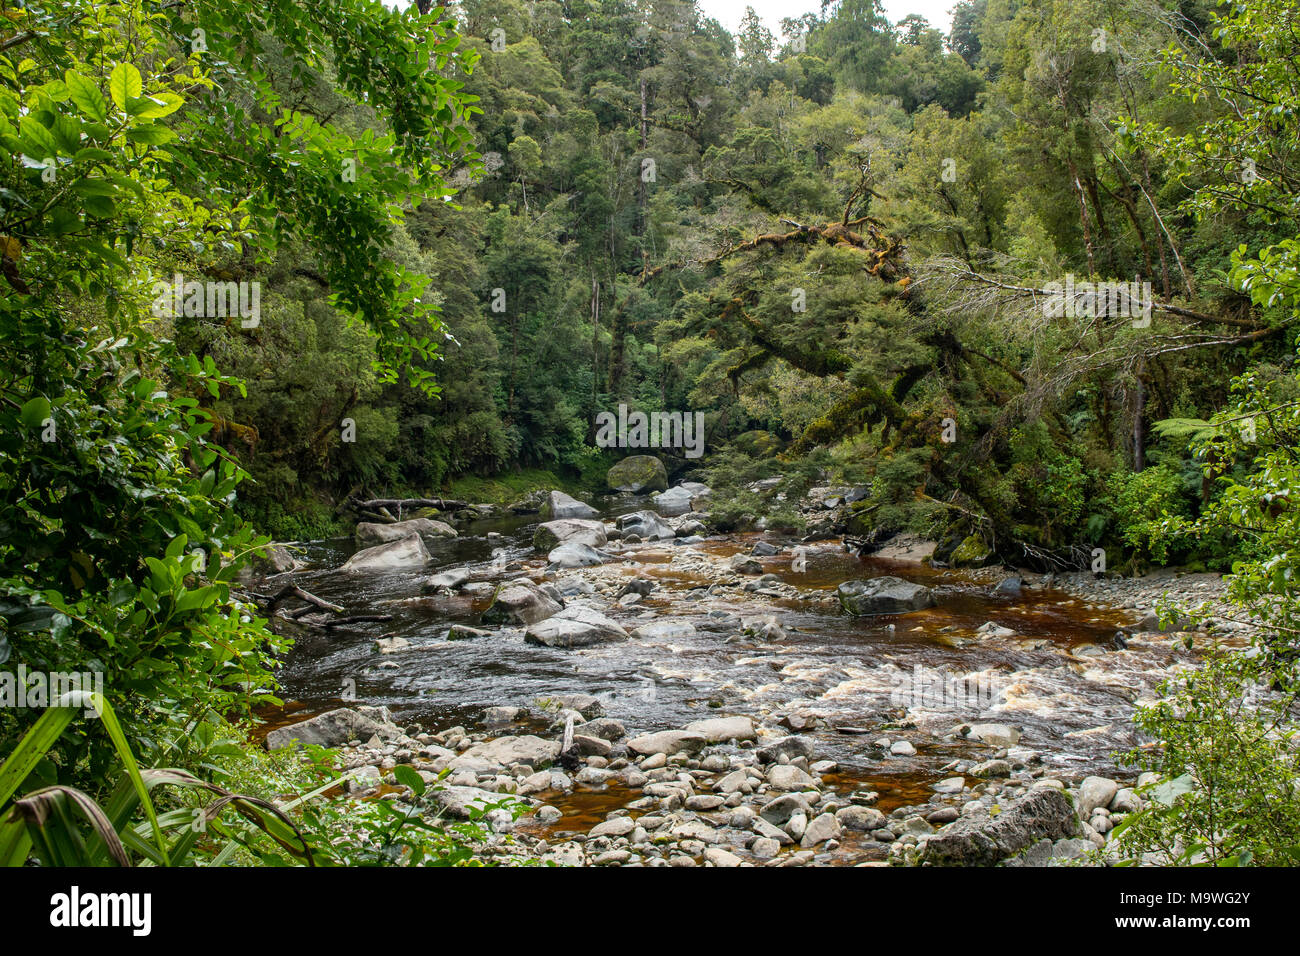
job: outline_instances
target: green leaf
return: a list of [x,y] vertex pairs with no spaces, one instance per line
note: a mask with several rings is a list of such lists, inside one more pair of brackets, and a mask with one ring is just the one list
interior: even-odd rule
[[177,110],[184,103],[184,99],[175,93],[165,92],[155,95],[138,97],[128,100],[126,108],[129,115],[145,119],[156,119],[169,115]]
[[398,783],[408,787],[418,796],[422,796],[426,788],[425,782],[418,772],[408,765],[398,765],[393,772]]
[[23,405],[20,411],[20,417],[24,424],[33,429],[40,429],[46,420],[50,418],[51,408],[50,402],[45,397],[38,397],[30,400]]
[[160,145],[175,139],[175,133],[169,128],[156,124],[147,125],[126,130],[126,138],[132,142],[147,145]]
[[103,123],[107,117],[107,103],[97,84],[88,78],[70,70],[65,73],[65,81],[68,87],[70,100],[84,116]]
[[80,708],[73,706],[55,706],[46,710],[19,743],[14,750],[0,767],[0,807],[4,806],[57,741]]
[[142,79],[138,70],[132,65],[128,63],[117,64],[110,76],[110,92],[114,102],[119,109],[126,110],[128,102],[131,98],[140,97],[143,89]]

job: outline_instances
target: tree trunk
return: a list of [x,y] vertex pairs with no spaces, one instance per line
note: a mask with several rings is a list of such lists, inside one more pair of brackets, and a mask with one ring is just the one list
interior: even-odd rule
[[1136,377],[1136,387],[1133,429],[1133,472],[1142,472],[1145,467],[1145,428],[1144,424],[1145,408],[1145,391],[1142,377],[1143,369],[1139,364]]

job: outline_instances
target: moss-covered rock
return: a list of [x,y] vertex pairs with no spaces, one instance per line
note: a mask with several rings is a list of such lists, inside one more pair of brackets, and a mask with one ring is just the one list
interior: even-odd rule
[[866,500],[851,503],[845,525],[845,532],[850,535],[861,538],[872,538],[877,530],[877,525],[874,515],[878,509]]
[[981,567],[988,563],[992,556],[992,550],[979,534],[972,534],[965,538],[953,551],[949,559],[953,567]]
[[666,491],[668,487],[668,475],[664,465],[657,457],[646,455],[632,455],[617,463],[609,469],[606,478],[607,484],[610,489],[617,492],[641,493],[651,491]]

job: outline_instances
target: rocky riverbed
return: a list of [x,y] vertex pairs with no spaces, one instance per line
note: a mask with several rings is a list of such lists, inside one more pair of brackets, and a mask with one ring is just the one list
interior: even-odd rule
[[[809,542],[762,532],[709,535],[708,490],[696,484],[605,512],[555,493],[542,503],[543,514],[494,530],[450,526],[385,529],[349,556],[327,547],[310,553],[292,579],[355,612],[358,597],[384,621],[302,635],[286,680],[309,720],[280,716],[266,738],[272,748],[298,739],[338,747],[357,799],[407,799],[392,770],[405,763],[434,783],[437,812],[462,817],[487,807],[484,854],[565,864],[672,866],[1062,863],[1102,849],[1115,823],[1138,806],[1137,782],[1116,771],[1114,754],[1140,744],[1130,721],[1133,708],[1210,639],[1238,640],[1237,624],[1216,618],[1204,632],[1161,631],[1151,611],[1162,599],[1192,607],[1222,595],[1217,576],[1164,574],[1133,580],[1038,575],[1001,568],[954,571],[923,564],[934,545],[900,536],[860,559],[834,537]],[[828,489],[804,503],[812,518],[824,513]],[[283,626],[302,630],[304,614],[281,610]]]

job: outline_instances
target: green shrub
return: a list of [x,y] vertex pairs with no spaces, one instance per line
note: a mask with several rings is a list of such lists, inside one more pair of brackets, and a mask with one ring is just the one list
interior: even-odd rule
[[1117,472],[1109,481],[1110,503],[1114,518],[1114,534],[1136,562],[1154,561],[1164,565],[1182,545],[1182,529],[1191,516],[1191,509],[1185,493],[1182,476],[1168,466],[1154,466],[1139,473]]
[[1125,760],[1141,769],[1160,773],[1161,782],[1140,792],[1147,805],[1116,827],[1113,847],[1126,861],[1140,861],[1145,853],[1168,865],[1295,865],[1300,862],[1300,798],[1295,785],[1300,776],[1300,751],[1293,736],[1292,695],[1269,692],[1272,676],[1261,670],[1259,659],[1231,652],[1213,656],[1202,669],[1189,671],[1162,688],[1162,700],[1138,711],[1135,719],[1138,727],[1159,741],[1157,750],[1140,749],[1130,752]]

